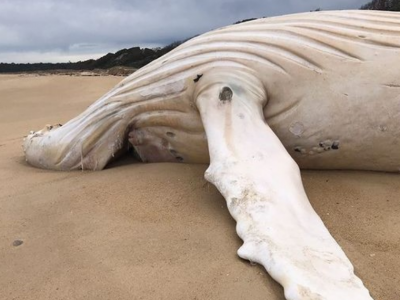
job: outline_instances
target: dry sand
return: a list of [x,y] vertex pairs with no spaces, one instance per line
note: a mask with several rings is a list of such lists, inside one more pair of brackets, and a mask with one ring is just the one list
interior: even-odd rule
[[[238,258],[235,254],[241,243],[235,232],[235,223],[228,214],[224,200],[214,187],[206,183],[202,176],[207,166],[180,164],[140,164],[127,157],[100,172],[58,172],[36,169],[25,164],[21,146],[22,138],[29,130],[42,128],[46,124],[63,123],[76,115],[119,81],[121,77],[21,76],[4,76],[0,77],[0,299],[228,299],[284,299],[282,289],[262,269]],[[366,172],[305,171],[303,175],[305,187],[313,205],[355,266],[356,270],[376,300],[400,300],[400,175]],[[23,241],[21,246],[12,245],[17,240]]]

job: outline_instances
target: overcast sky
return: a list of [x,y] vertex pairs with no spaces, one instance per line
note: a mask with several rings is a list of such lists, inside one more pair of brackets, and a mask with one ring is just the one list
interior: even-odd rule
[[341,9],[356,9],[370,0],[0,0],[0,62],[62,62],[83,60],[91,58],[97,58],[107,53],[134,46],[149,47],[164,46],[174,41],[183,39],[248,18],[279,15],[313,10],[319,8],[324,10]]

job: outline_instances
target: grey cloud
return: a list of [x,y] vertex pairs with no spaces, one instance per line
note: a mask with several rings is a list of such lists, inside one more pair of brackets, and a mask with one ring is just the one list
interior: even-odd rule
[[181,40],[212,29],[231,24],[239,20],[254,17],[270,16],[307,11],[318,8],[325,9],[346,9],[357,8],[369,1],[365,0],[311,0],[307,1],[295,0],[190,0],[155,0],[151,1],[135,0],[71,0],[67,1],[51,0],[0,0],[0,61],[18,60],[18,52],[26,60],[29,53],[60,53],[60,59],[67,54],[74,56],[104,53],[108,51],[115,51],[123,47],[142,46],[161,46],[176,40]]

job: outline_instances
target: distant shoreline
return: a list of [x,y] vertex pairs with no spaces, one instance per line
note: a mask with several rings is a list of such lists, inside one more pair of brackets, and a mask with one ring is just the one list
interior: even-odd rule
[[95,60],[93,59],[71,63],[0,63],[0,74],[6,74],[32,72],[58,73],[63,72],[80,72],[85,71],[97,73],[110,72],[119,75],[124,75],[129,74],[167,53],[182,43],[180,40],[165,47],[152,49],[146,48],[135,47],[120,50],[114,53],[109,53]]
[[107,69],[91,69],[93,70],[83,69],[76,70],[72,69],[65,69],[43,70],[22,71],[8,72],[0,72],[0,76],[18,75],[35,76],[48,76],[52,75],[67,76],[122,76],[128,76],[136,71],[138,69],[129,67],[117,66],[119,67],[114,67]]

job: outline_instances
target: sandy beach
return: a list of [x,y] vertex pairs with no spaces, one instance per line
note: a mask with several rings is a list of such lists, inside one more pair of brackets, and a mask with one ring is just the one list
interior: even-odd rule
[[[123,78],[108,76],[66,76],[0,75],[0,299],[54,300],[63,299],[253,299],[284,300],[282,288],[259,266],[253,266],[235,255],[242,242],[235,233],[235,223],[228,213],[224,200],[215,188],[204,180],[205,165],[174,164],[141,164],[126,156],[100,172],[81,171],[59,172],[37,169],[26,164],[21,146],[23,137],[31,130],[41,129],[45,124],[64,123],[79,113]],[[376,300],[400,300],[400,175],[370,172],[328,171],[302,171],[303,179],[306,190],[312,204],[352,262],[358,274]]]

